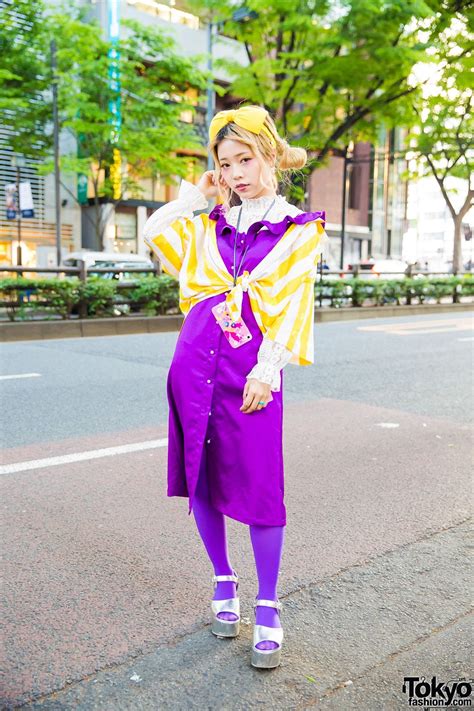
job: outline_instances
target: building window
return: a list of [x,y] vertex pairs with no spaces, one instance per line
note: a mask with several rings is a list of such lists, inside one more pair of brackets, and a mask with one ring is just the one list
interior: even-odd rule
[[136,7],[140,11],[157,17],[166,22],[184,25],[196,30],[199,29],[199,18],[192,14],[158,2],[154,0],[128,0],[128,4]]
[[116,251],[122,253],[136,253],[137,241],[137,221],[135,208],[133,211],[127,212],[117,211],[115,214],[115,233],[114,246]]
[[349,186],[348,205],[349,209],[359,209],[360,207],[361,169],[361,167],[353,164],[349,168]]

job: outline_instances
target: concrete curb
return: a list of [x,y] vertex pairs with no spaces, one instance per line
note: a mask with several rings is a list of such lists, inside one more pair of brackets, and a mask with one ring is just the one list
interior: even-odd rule
[[[183,320],[182,315],[151,317],[124,317],[80,320],[50,321],[0,323],[0,342],[65,338],[90,337],[176,331],[180,330]],[[474,302],[469,303],[412,305],[355,308],[351,307],[316,309],[315,314],[315,322],[320,323],[334,321],[354,320],[370,318],[382,318],[407,315],[418,315],[434,313],[446,313],[474,309]]]

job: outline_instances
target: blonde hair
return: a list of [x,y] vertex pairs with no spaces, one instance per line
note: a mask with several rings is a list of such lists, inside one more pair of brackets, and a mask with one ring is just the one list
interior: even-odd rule
[[[277,192],[279,182],[290,183],[290,177],[283,173],[288,172],[293,172],[304,167],[307,162],[307,151],[300,147],[290,146],[286,140],[279,136],[276,126],[272,117],[268,112],[263,124],[274,138],[276,146],[272,145],[271,141],[264,131],[256,134],[232,122],[228,123],[222,127],[213,140],[209,143],[208,148],[214,159],[218,179],[221,173],[218,155],[218,147],[221,141],[225,139],[237,140],[249,146],[262,167],[266,164],[275,167],[275,172],[272,176],[270,185],[264,184],[268,188],[273,187]],[[231,188],[227,186],[219,189],[224,191],[224,204],[228,207],[242,203],[239,197]]]

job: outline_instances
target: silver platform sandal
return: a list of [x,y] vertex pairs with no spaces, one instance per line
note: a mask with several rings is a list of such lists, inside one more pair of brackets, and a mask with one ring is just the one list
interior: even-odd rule
[[[240,604],[239,597],[220,600],[212,600],[211,605],[213,616],[211,631],[215,635],[219,637],[235,637],[239,634],[240,628]],[[238,576],[234,569],[233,575],[224,575],[212,576],[212,580],[215,589],[218,582],[232,581],[236,583],[236,590],[238,590]],[[236,620],[227,620],[218,618],[217,615],[222,612],[228,612],[233,613],[238,616]]]
[[[252,666],[259,668],[274,668],[280,666],[283,636],[283,630],[281,627],[277,628],[254,624],[253,643],[251,662]],[[278,610],[279,614],[283,605],[278,601],[260,599],[256,599],[254,606],[254,612],[256,616],[256,606],[263,606],[272,607]],[[280,645],[276,648],[267,650],[263,649],[257,649],[256,645],[263,641],[272,641]]]

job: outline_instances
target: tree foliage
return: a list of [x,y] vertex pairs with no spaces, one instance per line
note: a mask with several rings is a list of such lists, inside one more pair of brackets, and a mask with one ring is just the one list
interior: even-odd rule
[[[430,54],[431,64],[419,67],[419,72],[428,70],[429,80],[424,90],[413,103],[414,125],[408,138],[413,155],[416,160],[416,171],[412,174],[414,178],[431,174],[436,180],[452,217],[454,225],[454,243],[453,266],[456,271],[462,271],[462,221],[472,206],[474,197],[473,170],[474,149],[473,144],[474,129],[472,75],[473,66],[472,45],[472,26],[468,18],[454,17],[442,30],[440,47]],[[452,176],[464,181],[465,189],[462,195],[453,186]]]
[[189,0],[197,12],[213,16],[215,21],[223,21],[222,32],[236,38],[244,44],[249,65],[243,66],[236,60],[219,60],[219,64],[232,75],[229,94],[263,105],[276,117],[279,128],[289,141],[307,148],[311,156],[308,172],[323,162],[331,152],[343,151],[350,141],[366,140],[375,142],[381,123],[387,127],[411,125],[413,101],[420,91],[420,84],[412,82],[412,68],[433,48],[442,43],[442,32],[453,12],[464,12],[463,0],[449,3],[444,0],[341,0],[335,3],[324,0],[248,0],[246,7],[257,15],[244,22],[231,20],[235,8],[232,0]]
[[[189,169],[188,152],[203,149],[193,125],[180,120],[183,111],[194,111],[194,102],[188,99],[189,90],[199,91],[205,87],[205,77],[193,61],[180,56],[172,40],[155,27],[145,27],[133,21],[123,22],[124,29],[121,39],[115,44],[104,38],[102,30],[81,7],[69,4],[63,11],[48,7],[39,0],[34,5],[28,0],[18,0],[2,14],[0,26],[0,48],[2,52],[2,67],[0,71],[0,93],[4,97],[0,106],[0,121],[12,127],[11,146],[16,152],[45,159],[45,171],[52,170],[52,81],[57,79],[60,128],[72,137],[71,150],[61,156],[61,170],[87,174],[94,186],[94,203],[120,198],[125,191],[139,193],[138,177],[186,175]],[[57,71],[54,78],[51,67],[50,44],[54,39],[57,47]],[[118,129],[111,119],[111,107],[120,103],[121,124]],[[111,68],[115,62],[118,73],[118,85],[111,82]],[[97,225],[99,234],[104,227]]]

